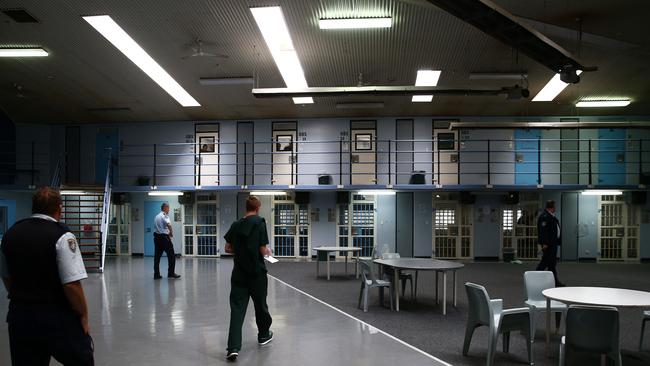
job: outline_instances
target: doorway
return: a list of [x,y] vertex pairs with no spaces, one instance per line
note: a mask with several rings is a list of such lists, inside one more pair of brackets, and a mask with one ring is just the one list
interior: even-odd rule
[[144,256],[154,256],[155,251],[154,240],[153,236],[155,227],[154,226],[154,220],[156,216],[161,210],[161,206],[166,201],[144,201],[144,223]]
[[196,146],[195,157],[196,161],[195,168],[195,185],[204,187],[209,186],[215,186],[219,185],[219,154],[220,150],[219,141],[219,124],[195,124],[195,138]]

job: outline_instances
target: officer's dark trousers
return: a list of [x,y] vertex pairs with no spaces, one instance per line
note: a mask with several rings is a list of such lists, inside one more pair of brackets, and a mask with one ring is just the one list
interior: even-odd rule
[[159,277],[160,273],[159,266],[163,252],[166,253],[168,260],[168,275],[172,275],[175,274],[175,255],[174,251],[173,244],[169,235],[163,234],[158,234],[154,233],[154,243],[155,247],[154,260],[154,274]]
[[92,338],[84,333],[79,318],[72,310],[59,307],[43,305],[20,305],[12,304],[7,317],[12,366],[49,366],[51,357],[66,366],[79,366],[94,365],[93,348]]
[[255,308],[255,315],[258,331],[258,338],[267,336],[272,322],[271,314],[270,316],[266,300],[268,283],[266,273],[255,277],[243,280],[231,280],[231,285],[230,302],[231,312],[228,342],[228,351],[241,349],[242,341],[242,328],[249,300],[249,296],[252,300]]
[[537,267],[537,271],[543,271],[547,270],[552,272],[554,276],[556,286],[559,282],[556,270],[557,260],[557,246],[549,246],[547,249],[542,251],[542,258],[540,262]]

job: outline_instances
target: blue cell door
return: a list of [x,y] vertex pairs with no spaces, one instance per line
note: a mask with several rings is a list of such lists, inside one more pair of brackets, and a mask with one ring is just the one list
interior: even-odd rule
[[598,156],[598,184],[605,185],[623,185],[626,183],[625,144],[625,129],[599,129]]
[[515,144],[515,184],[528,185],[536,185],[538,178],[538,164],[539,160],[538,153],[538,141],[541,137],[541,130],[514,130]]
[[144,214],[144,256],[154,256],[154,241],[153,237],[154,229],[154,220],[157,214],[160,213],[161,206],[165,201],[145,201]]
[[106,172],[108,165],[108,158],[110,153],[112,167],[113,179],[112,183],[117,184],[118,180],[118,173],[117,156],[119,153],[119,144],[118,129],[101,129],[96,136],[95,169],[95,183],[104,185],[106,177]]

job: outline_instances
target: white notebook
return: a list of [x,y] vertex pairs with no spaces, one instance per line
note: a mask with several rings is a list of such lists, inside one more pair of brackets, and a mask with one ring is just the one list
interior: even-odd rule
[[279,260],[270,255],[266,256],[264,256],[264,259],[270,263],[275,263],[279,261]]

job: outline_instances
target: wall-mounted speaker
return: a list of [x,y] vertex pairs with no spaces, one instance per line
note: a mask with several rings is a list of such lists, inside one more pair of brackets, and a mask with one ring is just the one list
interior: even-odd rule
[[345,192],[338,191],[337,193],[336,191],[337,196],[336,197],[336,203],[339,204],[349,204],[350,202],[350,192],[345,191]]
[[310,192],[296,191],[295,193],[295,197],[294,202],[297,204],[309,204],[310,202]]
[[179,204],[185,205],[194,204],[195,200],[195,193],[193,192],[184,192],[182,196],[178,196],[178,200]]
[[642,205],[646,204],[647,200],[647,191],[630,191],[625,193],[625,199],[628,204]]
[[508,192],[504,199],[504,203],[512,205],[515,205],[519,203],[519,192],[511,191],[512,192]]
[[465,191],[461,191],[459,197],[459,202],[462,204],[474,204],[476,200],[476,196],[470,192]]

